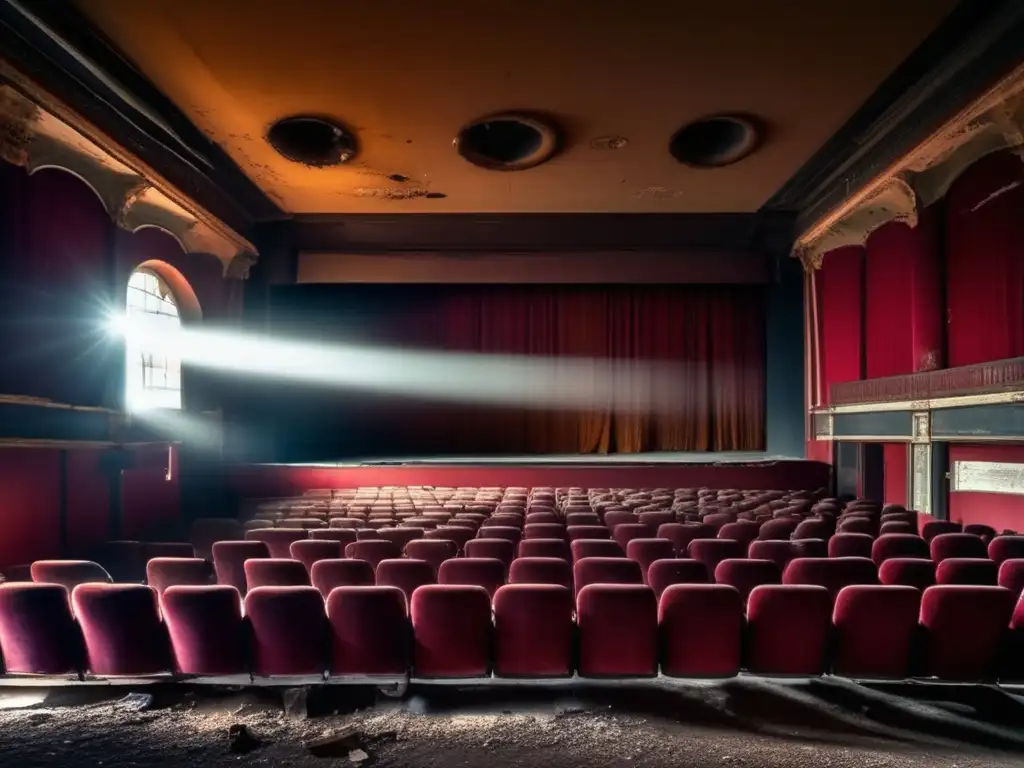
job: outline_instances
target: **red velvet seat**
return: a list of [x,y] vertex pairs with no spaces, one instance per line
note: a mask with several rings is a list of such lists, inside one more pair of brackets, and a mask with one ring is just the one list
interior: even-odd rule
[[477,532],[476,540],[496,539],[509,541],[517,545],[523,536],[522,528],[509,526],[491,526],[489,527],[481,527]]
[[830,594],[834,597],[846,586],[857,584],[878,584],[877,568],[870,559],[857,557],[844,557],[840,558],[799,558],[790,562],[783,573],[783,585],[819,585],[827,588]]
[[376,571],[377,564],[386,559],[396,559],[402,557],[402,551],[395,543],[380,539],[358,540],[345,546],[345,558],[367,561]]
[[879,567],[885,561],[891,558],[930,558],[930,549],[927,541],[915,534],[907,534],[896,533],[880,535],[872,544],[871,558]]
[[504,538],[483,538],[467,542],[464,555],[468,558],[481,558],[496,559],[502,562],[507,572],[514,558],[518,543]]
[[394,587],[399,589],[409,601],[415,589],[426,584],[436,584],[436,572],[432,565],[424,560],[410,559],[393,559],[380,561],[376,570],[376,585]]
[[826,650],[832,610],[832,597],[827,588],[817,585],[765,585],[754,588],[747,601],[748,652],[747,671],[754,674],[778,675],[819,676],[826,670]]
[[287,559],[291,557],[290,548],[292,542],[308,538],[308,532],[301,528],[272,528],[268,529],[258,529],[246,531],[245,540],[262,542],[267,546],[270,557],[278,559]]
[[732,523],[728,523],[720,528],[717,534],[718,539],[733,540],[739,542],[743,548],[744,554],[744,558],[751,542],[757,539],[760,529],[760,525],[754,522],[745,520],[740,520]]
[[543,510],[545,511],[532,511],[527,514],[523,522],[527,526],[534,524],[558,524],[564,528],[560,519],[554,511]]
[[509,584],[553,584],[573,589],[573,569],[565,559],[546,557],[520,557],[513,561],[509,574]]
[[[414,641],[414,672],[417,677],[428,678],[477,677],[490,674],[491,621],[491,595],[481,586],[439,584],[421,587],[414,593],[411,605],[411,613]],[[466,560],[448,560],[441,566],[442,577],[449,566]]]
[[81,632],[73,617],[67,589],[59,584],[47,583],[9,582],[0,585],[0,658],[8,675],[61,675],[74,673],[84,669],[85,656]]
[[735,676],[740,671],[742,638],[744,619],[744,600],[737,590],[727,585],[715,584],[676,584],[667,587],[659,599],[658,621],[661,638],[661,670],[665,676],[715,678]]
[[706,567],[702,562],[691,559],[680,558],[658,560],[652,563],[647,573],[647,583],[655,593],[656,597],[660,599],[666,589],[670,586],[677,584],[701,584],[709,582],[709,575]]
[[625,558],[586,557],[576,561],[573,566],[573,577],[577,596],[584,587],[593,584],[643,584],[643,574],[640,565],[635,561]]
[[580,540],[607,540],[611,539],[611,531],[603,525],[573,525],[566,528],[566,538],[571,543]]
[[900,557],[886,559],[880,566],[878,573],[881,585],[894,585],[911,586],[923,591],[936,583],[936,564],[929,559],[921,558],[905,558]]
[[477,586],[482,588],[489,596],[493,596],[499,587],[506,583],[506,565],[496,558],[483,558],[467,557],[448,560],[443,563],[438,572],[438,583],[442,585],[461,586]]
[[714,574],[716,583],[730,586],[736,589],[745,602],[754,588],[763,584],[781,584],[782,571],[775,563],[770,560],[731,558],[721,561],[717,566]]
[[[579,629],[579,674],[584,677],[644,677],[657,675],[658,665],[658,602],[650,588],[641,584],[594,583],[584,586],[577,594],[577,621]],[[631,560],[616,561],[629,563],[638,568]]]
[[566,534],[564,525],[557,523],[529,523],[524,528],[524,540],[535,539],[564,539]]
[[883,520],[880,526],[879,533],[881,537],[890,534],[903,534],[916,536],[917,532],[915,524],[911,522],[900,520],[891,520],[887,521]]
[[748,549],[748,557],[752,559],[772,560],[782,571],[789,562],[799,556],[798,552],[799,548],[792,541],[774,540],[758,540],[751,543]]
[[[1010,623],[1008,632],[1006,636],[1007,641],[1000,667],[1000,677],[1002,681],[1016,683],[1024,681],[1024,600],[1018,598]],[[1019,558],[1015,558],[1011,560],[1022,560]],[[1004,564],[1009,561],[1003,560]]]
[[96,676],[146,676],[171,672],[170,642],[159,613],[157,592],[149,586],[131,584],[106,584],[89,583],[76,586],[72,593],[72,605],[84,637],[89,671]]
[[696,523],[680,523],[672,522],[663,524],[657,528],[657,537],[671,541],[673,545],[674,552],[674,556],[678,556],[681,552],[685,555],[689,542],[697,538],[702,526]]
[[270,557],[266,544],[260,541],[220,541],[213,544],[213,558],[216,580],[218,584],[235,587],[243,596],[247,590],[244,564],[249,559]]
[[[494,594],[494,670],[496,675],[504,677],[572,677],[574,662],[574,633],[573,613],[575,605],[571,587],[549,583],[513,583],[502,587]],[[518,560],[513,563],[513,576],[516,576],[516,566],[524,561]],[[562,560],[554,560],[559,564],[568,571],[568,564]]]
[[245,561],[244,566],[247,587],[249,590],[259,587],[270,587],[303,586],[309,585],[309,575],[304,565],[296,560],[281,558],[259,558]]
[[562,559],[568,562],[572,559],[568,543],[562,539],[525,539],[518,545],[517,558],[542,557],[554,557]]
[[1000,535],[993,539],[988,546],[988,556],[994,561],[1000,564],[1007,559],[1024,559],[1024,536],[1008,535]]
[[987,558],[968,558],[948,557],[937,563],[936,572],[936,584],[941,585],[957,584],[964,585],[989,586],[997,586],[999,567],[994,561]]
[[[293,542],[290,548],[291,558],[301,563],[309,574],[314,563],[320,560],[339,559],[343,557],[345,544],[339,540],[330,539],[326,540],[307,539]],[[338,532],[327,530],[329,534]]]
[[83,560],[40,560],[32,563],[30,567],[32,582],[58,584],[70,591],[80,584],[89,583],[112,583],[112,578],[104,568],[95,562]]
[[1001,647],[1006,637],[1016,599],[1009,590],[995,586],[940,585],[928,588],[923,594],[920,613],[920,623],[924,633],[922,658],[924,675],[937,677],[942,680],[961,682],[992,680],[997,676]]
[[160,596],[169,586],[199,586],[213,584],[213,570],[210,563],[200,558],[158,557],[149,560],[147,564],[147,584],[155,589]]
[[674,513],[668,510],[653,510],[651,511],[638,512],[638,517],[639,523],[646,525],[655,531],[663,524],[675,524],[675,517]]
[[657,560],[666,559],[673,559],[675,555],[675,548],[672,542],[666,539],[654,538],[637,538],[629,541],[626,548],[627,558],[636,561],[641,567],[644,583],[647,584],[647,575],[650,565]]
[[687,552],[689,557],[704,563],[709,576],[713,576],[719,562],[731,558],[745,558],[747,554],[747,545],[732,539],[718,538],[714,539],[695,539],[689,544]]
[[930,539],[929,544],[931,559],[937,563],[949,558],[988,558],[987,546],[981,538],[972,534],[962,533],[945,533],[936,535]]
[[373,586],[375,582],[375,574],[373,566],[364,560],[345,558],[334,560],[320,560],[313,564],[310,574],[311,583],[326,599],[333,589],[344,586]]
[[873,538],[877,536],[879,527],[879,522],[874,518],[863,515],[844,515],[839,519],[837,527],[837,533],[857,533],[871,536]]
[[477,530],[473,527],[466,527],[458,525],[443,525],[433,530],[425,531],[424,536],[424,540],[438,540],[451,541],[455,543],[459,552],[463,551],[467,543],[475,537]]
[[262,677],[315,676],[323,673],[328,667],[329,652],[328,647],[329,632],[322,593],[310,586],[255,587],[245,596],[245,612],[251,628],[252,671],[255,676]]
[[850,557],[871,558],[874,543],[876,539],[869,535],[864,533],[839,532],[828,540],[828,557],[833,558]]
[[930,520],[921,525],[921,535],[925,540],[929,542],[938,535],[949,533],[962,533],[962,524],[957,522],[949,521]]
[[992,527],[984,524],[969,524],[963,527],[963,533],[979,536],[985,542],[986,546],[998,535],[997,531]]
[[603,523],[612,533],[618,525],[627,524],[639,524],[639,516],[635,513],[627,511],[609,511],[604,514]]
[[1009,590],[1019,598],[1024,592],[1024,558],[1004,560],[999,566],[997,581],[998,585]]
[[354,530],[362,526],[363,522],[363,518],[359,517],[350,517],[346,518],[331,518],[329,525],[332,528],[346,530]]
[[406,545],[405,553],[408,558],[425,561],[429,563],[435,574],[443,562],[458,555],[459,547],[455,541],[442,539],[425,539],[413,541]]
[[332,676],[401,676],[407,673],[411,665],[410,630],[405,596],[398,588],[369,586],[339,586],[330,591],[326,601],[331,647],[329,671]]
[[836,528],[836,524],[834,519],[819,518],[806,519],[800,522],[794,531],[791,538],[794,540],[805,539],[820,539],[826,542],[835,532]]
[[566,527],[604,527],[599,516],[593,513],[579,512],[566,513],[565,520]]
[[495,514],[481,522],[480,530],[492,528],[513,528],[521,532],[524,522],[524,516],[521,514]]
[[798,518],[779,518],[766,521],[759,529],[757,539],[761,541],[770,541],[774,540],[783,541],[788,541],[802,521]]
[[380,538],[394,543],[400,550],[404,550],[409,543],[424,537],[424,529],[416,527],[400,527],[383,529],[378,531]]
[[841,590],[836,600],[833,615],[835,642],[833,657],[833,672],[844,677],[878,679],[902,679],[910,676],[915,635],[917,631],[921,592],[910,586],[890,586],[852,585]]
[[161,608],[170,640],[175,670],[179,674],[201,676],[240,675],[248,672],[246,628],[241,612],[242,603],[240,595],[234,587],[220,585],[170,585],[161,594]]

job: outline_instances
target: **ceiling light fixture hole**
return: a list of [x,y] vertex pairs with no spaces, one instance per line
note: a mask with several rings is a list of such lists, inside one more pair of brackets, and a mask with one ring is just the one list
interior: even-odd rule
[[355,138],[349,131],[337,123],[323,118],[304,116],[296,116],[282,119],[274,123],[270,128],[267,135],[268,142],[284,157],[295,162],[314,167],[327,167],[346,163],[354,157],[357,150]]
[[761,137],[759,128],[752,119],[734,115],[720,115],[701,119],[688,124],[679,130],[670,141],[669,151],[679,163],[698,168],[714,168],[730,165],[746,157],[756,149]]
[[553,157],[558,148],[558,135],[553,126],[546,122],[524,114],[506,113],[476,120],[464,127],[455,139],[455,146],[460,155],[473,164],[491,170],[523,170],[537,166]]

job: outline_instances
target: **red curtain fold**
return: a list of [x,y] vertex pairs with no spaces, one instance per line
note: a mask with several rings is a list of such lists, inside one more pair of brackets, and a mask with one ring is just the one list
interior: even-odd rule
[[832,384],[863,379],[864,275],[865,248],[858,246],[846,246],[825,254],[822,266],[817,276],[820,335],[820,345],[822,386],[825,405],[830,401],[830,388]]
[[[406,286],[385,319],[374,326],[373,343],[474,355],[507,356],[528,366],[542,361],[548,374],[554,369],[556,386],[573,390],[542,393],[559,396],[552,402],[487,404],[486,398],[464,405],[408,402],[384,415],[391,429],[419,434],[418,449],[449,453],[632,453],[648,451],[723,451],[762,450],[764,443],[764,310],[762,290],[744,287],[492,286],[432,286],[412,295]],[[494,375],[518,392],[540,394],[545,382],[533,380],[518,365],[503,366],[496,356]],[[432,448],[423,445],[428,432],[434,435]]]
[[1018,156],[1009,152],[991,155],[975,163],[953,183],[946,196],[947,302],[947,363],[952,367],[1024,356],[1024,215],[1024,165]]
[[892,222],[881,227],[870,236],[866,244],[866,283],[865,350],[867,379],[938,369],[943,363],[942,293],[939,270],[940,255],[935,230],[937,211],[933,207],[921,211],[917,227],[911,228],[902,222]]

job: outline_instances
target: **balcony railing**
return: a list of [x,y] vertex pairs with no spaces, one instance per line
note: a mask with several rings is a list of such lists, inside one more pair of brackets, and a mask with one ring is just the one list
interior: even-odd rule
[[847,405],[867,403],[885,403],[929,400],[938,398],[1006,392],[1024,389],[1024,357],[933,371],[833,384],[830,388],[831,405]]

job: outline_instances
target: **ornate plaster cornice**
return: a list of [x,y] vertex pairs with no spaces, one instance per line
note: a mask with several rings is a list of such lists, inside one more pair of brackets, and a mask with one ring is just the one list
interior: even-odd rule
[[50,112],[42,108],[10,86],[0,84],[0,158],[23,167],[31,174],[46,168],[60,168],[77,176],[92,188],[117,226],[133,232],[145,227],[157,227],[176,238],[185,252],[213,254],[222,262],[225,276],[247,279],[248,269],[258,258],[257,250],[250,242],[197,206],[182,202],[186,198],[132,164],[122,153],[119,157]]
[[794,243],[793,256],[800,259],[807,270],[819,269],[827,252],[847,245],[863,245],[876,229],[892,221],[902,221],[912,228],[917,225],[919,211],[942,198],[959,175],[981,158],[999,151],[1011,150],[1024,156],[1024,66],[1022,66],[949,122],[939,131],[872,182],[850,196],[844,204],[806,230]]

